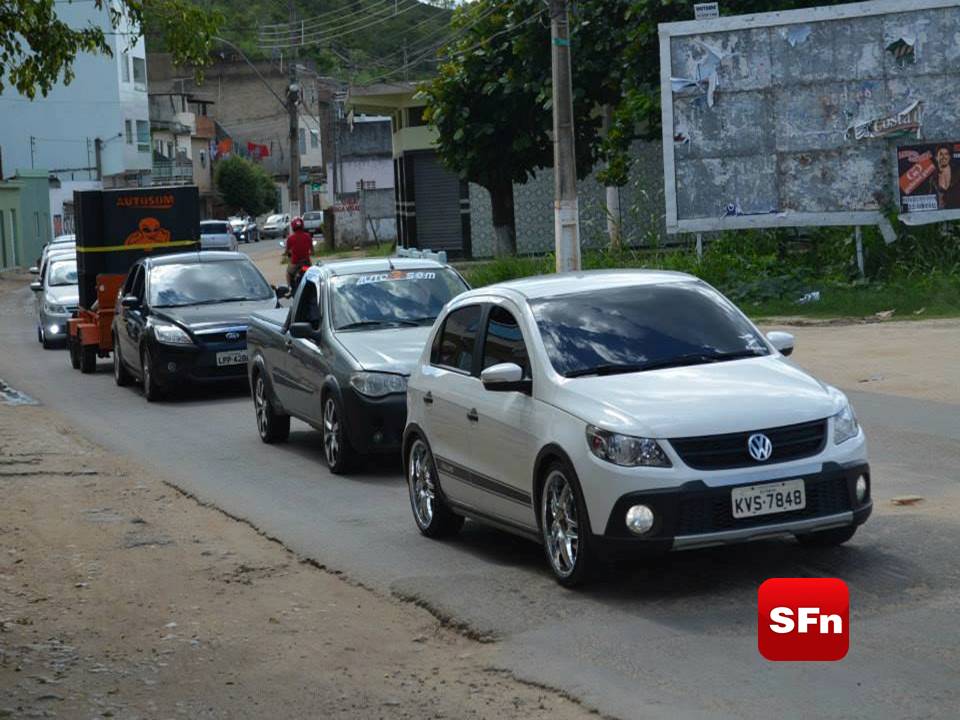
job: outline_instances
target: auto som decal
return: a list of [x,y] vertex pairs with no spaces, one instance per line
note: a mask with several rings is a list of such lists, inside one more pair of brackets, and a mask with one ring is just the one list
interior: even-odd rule
[[395,280],[430,280],[435,279],[437,273],[428,271],[412,271],[408,272],[400,271],[394,271],[387,273],[380,273],[360,276],[357,281],[356,285],[361,285],[384,282]]

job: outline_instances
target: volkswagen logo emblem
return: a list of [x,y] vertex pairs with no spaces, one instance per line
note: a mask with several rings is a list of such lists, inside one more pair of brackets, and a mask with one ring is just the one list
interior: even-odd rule
[[235,331],[225,333],[225,339],[228,341],[235,341],[240,339],[240,333]]
[[773,445],[769,438],[763,433],[755,433],[749,436],[747,443],[748,451],[750,455],[755,461],[760,462],[766,461],[771,457],[773,450]]

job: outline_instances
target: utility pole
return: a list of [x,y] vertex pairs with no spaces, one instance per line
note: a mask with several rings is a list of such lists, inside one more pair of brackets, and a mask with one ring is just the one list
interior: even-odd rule
[[103,142],[101,138],[98,137],[94,139],[95,158],[96,178],[98,181],[102,180],[103,175],[102,168],[102,150]]
[[568,9],[568,0],[550,0],[553,104],[555,197],[555,248],[557,273],[581,269],[581,259],[579,237],[579,217],[576,184],[576,167]]
[[[288,185],[290,214],[299,213],[299,184],[300,166],[299,143],[299,111],[298,107],[299,97],[299,84],[297,80],[296,61],[298,54],[296,45],[294,45],[293,52],[294,56],[288,64],[289,72],[289,81],[287,91],[287,105],[289,120],[289,178]],[[289,0],[290,27],[294,27],[296,20],[296,14],[294,0]]]
[[31,135],[30,138],[30,149],[31,165],[31,169],[35,169],[35,152],[36,138]]

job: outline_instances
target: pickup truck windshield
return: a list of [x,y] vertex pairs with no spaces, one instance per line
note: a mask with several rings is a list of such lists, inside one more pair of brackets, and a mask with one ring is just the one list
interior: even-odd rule
[[330,283],[330,297],[332,309],[332,322],[335,330],[374,329],[381,327],[421,325],[431,324],[448,301],[469,288],[457,273],[447,268],[429,268],[425,269],[408,269],[340,276],[334,277]]
[[551,363],[558,373],[567,377],[617,374],[733,360],[770,354],[766,344],[742,314],[719,294],[702,283],[685,282],[660,285],[638,285],[570,294],[529,302]]
[[151,268],[149,276],[149,302],[154,307],[171,307],[251,300],[266,300],[275,296],[274,291],[253,264],[246,260],[229,260],[231,261],[160,265]]

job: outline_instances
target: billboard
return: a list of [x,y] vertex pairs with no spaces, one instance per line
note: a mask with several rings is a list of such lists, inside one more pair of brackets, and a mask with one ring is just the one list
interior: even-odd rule
[[[960,218],[950,187],[938,194],[929,183],[934,174],[945,183],[947,174],[936,171],[936,147],[947,144],[955,154],[960,137],[960,44],[960,0],[877,1],[664,24],[660,25],[661,88],[667,232],[671,233],[814,225],[878,225],[888,240],[895,238],[886,215],[899,212],[904,223],[924,223]],[[915,188],[900,182],[904,174],[925,176]],[[913,156],[912,148],[926,148]]]

